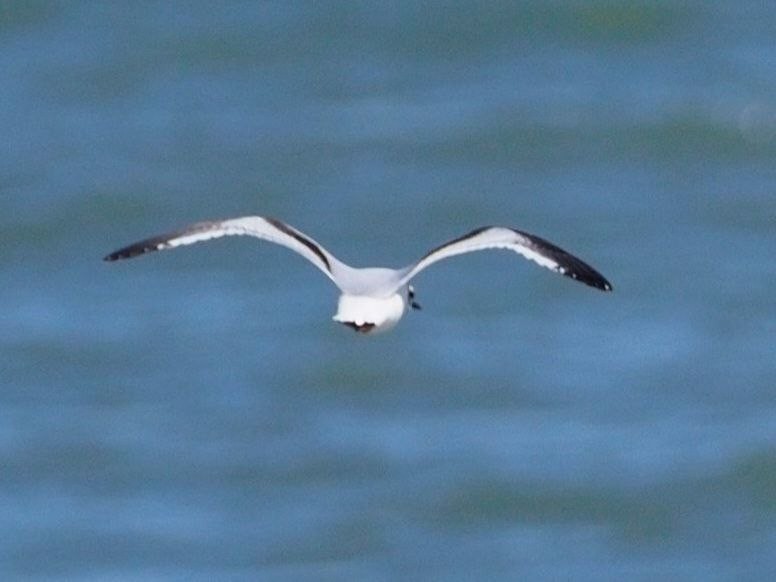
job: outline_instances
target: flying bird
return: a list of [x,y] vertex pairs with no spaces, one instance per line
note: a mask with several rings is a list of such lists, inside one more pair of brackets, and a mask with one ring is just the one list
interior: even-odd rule
[[401,269],[379,268],[355,268],[343,263],[313,239],[289,225],[274,218],[255,216],[247,216],[223,220],[195,223],[175,232],[151,237],[129,245],[106,256],[103,260],[112,261],[130,258],[150,252],[173,248],[227,236],[249,236],[275,243],[297,252],[318,268],[337,286],[341,293],[333,320],[364,334],[372,334],[392,329],[409,309],[421,309],[416,300],[414,287],[410,283],[413,277],[429,266],[443,259],[470,252],[491,249],[511,250],[541,266],[602,291],[612,291],[612,286],[600,273],[586,263],[543,238],[516,229],[494,226],[481,227],[432,249],[415,262]]

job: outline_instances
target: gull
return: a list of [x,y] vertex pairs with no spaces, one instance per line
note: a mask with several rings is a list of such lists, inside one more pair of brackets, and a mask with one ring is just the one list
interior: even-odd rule
[[411,280],[427,267],[443,259],[470,252],[491,249],[503,249],[510,250],[548,269],[602,291],[612,291],[612,285],[591,266],[557,246],[542,238],[516,229],[496,226],[481,227],[432,249],[415,262],[401,269],[379,268],[355,268],[343,263],[312,238],[282,221],[273,218],[257,216],[246,216],[230,219],[195,223],[174,232],[147,238],[124,247],[104,257],[107,262],[125,259],[156,251],[179,247],[226,236],[249,236],[275,243],[297,252],[320,270],[337,286],[341,293],[333,320],[364,334],[372,334],[392,329],[409,309],[420,309]]

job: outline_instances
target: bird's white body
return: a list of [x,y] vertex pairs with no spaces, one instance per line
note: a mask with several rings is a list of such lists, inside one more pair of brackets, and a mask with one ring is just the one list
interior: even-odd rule
[[331,318],[337,322],[345,324],[362,333],[376,333],[390,330],[399,322],[407,309],[408,303],[405,295],[395,293],[386,297],[373,297],[365,295],[355,295],[343,294],[339,296],[337,313]]
[[341,292],[334,320],[362,333],[375,333],[389,330],[395,326],[409,308],[420,309],[414,299],[414,291],[409,282],[417,273],[439,260],[469,252],[488,249],[504,249],[511,250],[542,266],[604,291],[610,291],[612,287],[601,274],[584,262],[542,238],[518,230],[501,227],[481,227],[429,251],[421,259],[401,269],[376,268],[354,268],[340,261],[311,238],[279,220],[257,216],[249,216],[225,220],[193,224],[177,232],[149,238],[127,246],[105,257],[107,261],[129,258],[146,253],[195,243],[225,236],[251,236],[279,244],[297,252],[328,276]]

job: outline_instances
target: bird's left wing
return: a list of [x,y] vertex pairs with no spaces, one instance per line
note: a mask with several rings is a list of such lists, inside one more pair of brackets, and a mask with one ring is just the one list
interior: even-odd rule
[[124,247],[104,257],[107,262],[134,257],[145,253],[178,247],[227,236],[250,236],[278,244],[299,253],[319,269],[337,284],[335,273],[342,267],[342,263],[313,239],[290,226],[276,219],[257,216],[248,216],[231,219],[196,223],[175,232],[151,237]]
[[430,251],[414,264],[405,269],[399,285],[404,285],[413,277],[428,266],[443,259],[466,253],[489,249],[505,249],[513,251],[542,266],[568,277],[604,291],[612,291],[612,286],[601,274],[588,264],[548,241],[537,236],[517,230],[503,227],[488,226],[479,228],[444,244]]

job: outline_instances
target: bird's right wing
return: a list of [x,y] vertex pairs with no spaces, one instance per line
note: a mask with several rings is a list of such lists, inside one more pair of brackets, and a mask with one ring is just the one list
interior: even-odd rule
[[147,238],[124,247],[104,257],[107,262],[130,258],[147,253],[196,243],[226,236],[250,236],[278,244],[297,252],[323,272],[336,284],[335,271],[342,264],[330,253],[311,238],[290,226],[276,219],[257,216],[244,217],[215,221],[195,223],[175,232]]
[[513,251],[538,264],[568,277],[604,291],[612,291],[612,285],[592,267],[580,259],[542,238],[525,232],[509,228],[490,226],[476,229],[458,238],[441,245],[430,251],[418,261],[404,271],[398,286],[404,285],[419,272],[437,261],[454,256],[475,251],[491,249],[505,249]]

